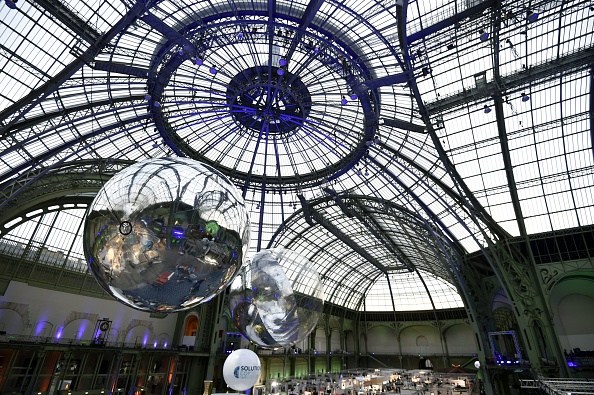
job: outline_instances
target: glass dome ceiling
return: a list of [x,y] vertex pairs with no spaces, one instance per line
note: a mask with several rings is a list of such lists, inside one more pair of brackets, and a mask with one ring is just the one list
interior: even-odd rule
[[149,157],[185,156],[216,166],[238,186],[252,211],[252,251],[283,245],[305,255],[320,269],[328,302],[357,311],[424,310],[463,307],[464,290],[454,269],[465,257],[497,241],[594,224],[593,117],[592,77],[594,5],[581,1],[320,1],[114,1],[74,2],[18,0],[15,7],[0,3],[0,166],[0,251],[68,270],[85,270],[80,239],[85,207],[108,177],[132,163]]

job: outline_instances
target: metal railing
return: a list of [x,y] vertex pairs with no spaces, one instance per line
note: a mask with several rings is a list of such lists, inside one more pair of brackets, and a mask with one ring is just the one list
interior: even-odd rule
[[588,394],[594,394],[594,379],[576,379],[554,378],[543,378],[539,379],[520,379],[521,388],[528,389],[538,389],[548,395],[565,395]]

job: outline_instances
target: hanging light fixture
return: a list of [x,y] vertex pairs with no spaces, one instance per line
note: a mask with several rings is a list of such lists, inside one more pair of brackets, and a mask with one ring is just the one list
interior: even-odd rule
[[523,93],[522,94],[521,98],[522,102],[526,102],[530,100],[530,96],[526,95],[528,94]]
[[491,112],[492,110],[489,106],[485,104],[484,107],[484,113],[487,114]]
[[200,66],[204,63],[202,59],[198,57],[195,60],[196,65]]
[[530,23],[532,23],[538,20],[539,14],[536,12],[535,12],[528,10],[527,13],[527,21]]
[[344,105],[345,105],[349,102],[348,101],[345,96],[342,96],[341,104]]
[[489,33],[481,29],[479,32],[480,36],[479,37],[481,42],[484,42],[488,40],[489,38]]

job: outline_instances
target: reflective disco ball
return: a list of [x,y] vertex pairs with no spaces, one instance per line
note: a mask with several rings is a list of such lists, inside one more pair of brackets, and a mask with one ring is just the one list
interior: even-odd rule
[[130,306],[143,311],[169,313],[188,309],[211,299],[226,288],[241,268],[249,243],[249,217],[242,198],[237,189],[226,177],[212,167],[187,158],[160,158],[139,162],[114,175],[100,190],[87,212],[83,240],[84,251],[91,271],[103,289],[118,300]]
[[315,327],[322,312],[324,297],[320,277],[310,261],[297,253],[287,249],[277,248],[278,249],[263,250],[258,253],[245,265],[230,286],[230,307],[234,322],[243,335],[261,347],[270,348],[288,347],[302,341]]

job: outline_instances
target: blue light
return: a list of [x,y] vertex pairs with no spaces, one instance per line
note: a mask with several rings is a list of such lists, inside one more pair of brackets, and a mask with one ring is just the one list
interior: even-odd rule
[[577,367],[578,365],[578,364],[572,361],[568,361],[567,364],[570,367]]
[[198,58],[197,57],[195,61],[196,65],[200,66],[204,63],[202,59]]
[[279,61],[280,66],[286,66],[287,64],[287,60],[283,58],[282,57]]
[[210,67],[209,72],[214,75],[215,74],[218,72],[216,68],[214,67]]
[[284,75],[285,71],[283,69],[279,68],[278,70],[277,68],[277,74],[280,76]]
[[172,231],[173,236],[177,239],[181,239],[184,235],[184,233],[185,233],[183,229],[174,228]]
[[489,38],[489,33],[487,32],[482,32],[480,35],[480,41],[484,42],[488,40]]

